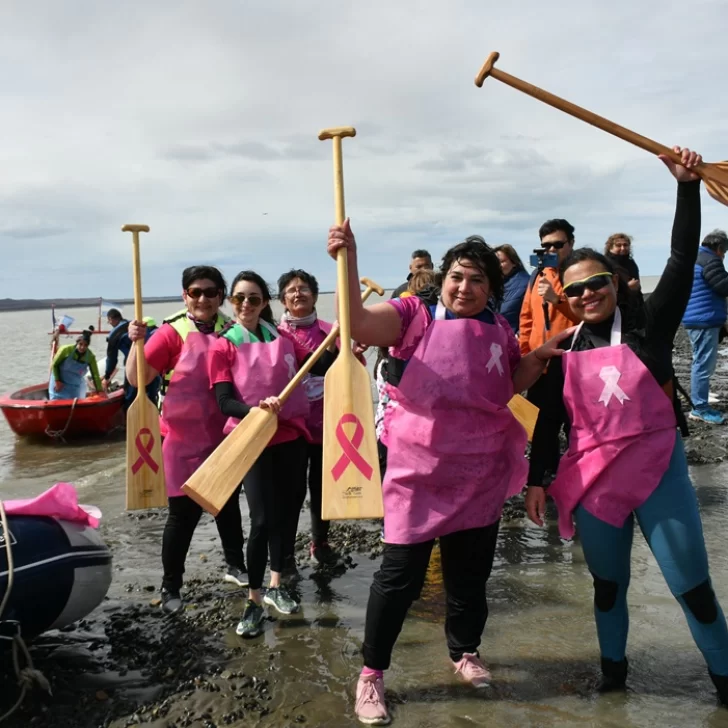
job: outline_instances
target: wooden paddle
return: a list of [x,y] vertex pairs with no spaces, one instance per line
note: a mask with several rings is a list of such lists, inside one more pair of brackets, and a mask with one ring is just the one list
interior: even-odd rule
[[508,406],[514,416],[526,431],[529,441],[532,440],[533,434],[540,409],[519,394],[517,394],[509,401]]
[[[182,491],[210,513],[216,516],[275,434],[278,424],[278,416],[268,410],[253,406],[250,411],[182,487]],[[284,403],[295,388],[305,377],[319,358],[336,340],[339,335],[339,327],[335,325],[323,341],[288,384],[278,398]],[[374,292],[384,296],[384,290],[368,278],[362,278],[360,282],[367,287],[362,294],[363,302]],[[358,362],[359,368],[365,368]]]
[[[167,503],[158,410],[146,395],[145,381],[146,365],[143,340],[135,341],[138,388],[136,398],[129,408],[126,417],[127,436],[126,457],[127,467],[126,490],[126,510],[133,510],[164,507]],[[129,224],[122,227],[122,231],[133,233],[133,265],[135,320],[143,321],[139,238],[139,232],[149,232],[149,226]]]
[[[671,149],[563,99],[500,70],[493,67],[499,56],[499,52],[493,52],[488,57],[475,79],[476,86],[482,87],[484,80],[490,76],[516,89],[541,101],[656,155],[665,155],[679,165],[682,158]],[[691,170],[701,177],[710,195],[724,205],[728,205],[728,161],[714,163],[702,163]]]
[[[337,255],[337,281],[338,321],[341,328],[342,349],[336,361],[326,374],[324,382],[324,420],[322,494],[322,518],[326,520],[369,518],[379,518],[383,516],[382,494],[374,420],[373,400],[369,373],[355,358],[351,349],[348,270],[346,252],[343,248]],[[322,130],[319,140],[333,139],[334,198],[336,224],[343,224],[345,217],[342,151],[342,137],[355,137],[356,131],[349,126]]]

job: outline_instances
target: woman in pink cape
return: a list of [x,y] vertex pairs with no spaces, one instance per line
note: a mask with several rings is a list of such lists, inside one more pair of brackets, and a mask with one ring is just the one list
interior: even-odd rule
[[450,657],[456,673],[474,687],[486,687],[491,677],[478,652],[487,617],[486,586],[493,561],[503,501],[522,490],[527,472],[526,434],[506,406],[514,393],[524,390],[538,378],[547,359],[560,353],[557,342],[565,333],[522,359],[510,325],[488,305],[502,296],[503,278],[496,253],[477,235],[450,249],[442,259],[442,290],[429,300],[425,293],[364,308],[360,301],[355,241],[348,221],[329,230],[328,252],[334,257],[341,248],[347,250],[350,292],[351,327],[353,338],[365,345],[385,347],[407,364],[396,388],[387,384],[390,398],[381,439],[388,448],[388,463],[383,485],[385,535],[382,564],[371,586],[363,648],[364,668],[358,680],[355,711],[361,723],[384,726],[390,720],[384,699],[383,676],[410,605],[420,594],[435,539],[439,539],[447,606],[445,629]]
[[[672,235],[671,255],[655,290],[642,306],[607,258],[591,249],[577,249],[561,265],[560,274],[565,298],[581,322],[562,359],[550,363],[546,377],[552,400],[543,404],[542,413],[570,423],[569,445],[548,492],[557,504],[561,536],[572,537],[576,523],[587,564],[594,581],[594,611],[601,654],[601,691],[625,688],[627,673],[626,649],[628,628],[627,595],[634,522],[635,518],[673,593],[683,610],[694,639],[704,657],[722,702],[728,702],[728,631],[723,613],[712,589],[697,500],[689,475],[678,423],[683,418],[673,387],[672,344],[690,295],[700,235],[700,181],[690,170],[701,162],[700,155],[675,146],[674,151],[681,154],[682,166],[660,157],[678,181],[677,203]],[[542,526],[545,501],[543,434],[540,417],[534,433],[526,506],[530,519]]]

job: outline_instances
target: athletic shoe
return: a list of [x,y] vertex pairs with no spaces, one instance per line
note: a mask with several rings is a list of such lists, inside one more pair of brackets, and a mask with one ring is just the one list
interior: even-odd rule
[[340,560],[339,554],[334,551],[326,541],[319,544],[311,543],[310,546],[310,557],[311,561],[319,565],[326,566],[332,566],[337,564]]
[[367,725],[388,725],[391,721],[384,698],[383,678],[376,674],[359,675],[356,691],[355,714],[360,722]]
[[246,607],[240,622],[236,628],[236,634],[243,637],[252,638],[262,634],[265,617],[263,607],[248,599]]
[[455,667],[455,673],[460,675],[465,681],[470,683],[473,687],[478,688],[488,687],[492,679],[491,674],[479,657],[477,653],[463,653],[461,660],[453,663]]
[[228,565],[224,578],[224,582],[234,584],[240,587],[247,587],[248,585],[247,570],[244,568],[240,569],[240,568]]
[[706,408],[699,410],[692,410],[689,414],[689,419],[702,421],[710,424],[721,425],[725,423],[725,417],[719,412],[711,408]]
[[173,590],[162,588],[161,593],[161,606],[164,611],[170,614],[174,614],[183,610],[184,606],[179,590]]
[[264,597],[264,602],[269,605],[274,607],[279,612],[288,615],[298,612],[300,607],[299,603],[294,600],[285,587],[281,586],[268,588]]

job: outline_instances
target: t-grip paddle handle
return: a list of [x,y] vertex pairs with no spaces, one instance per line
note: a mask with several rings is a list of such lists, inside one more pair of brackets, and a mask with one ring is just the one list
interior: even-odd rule
[[[666,146],[632,131],[609,120],[494,67],[495,63],[499,58],[499,52],[491,52],[475,78],[475,86],[482,87],[484,80],[490,76],[536,99],[651,153],[666,156],[677,164],[682,164],[681,155]],[[728,205],[728,161],[714,163],[703,162],[690,170],[701,177],[710,195],[724,205]]]
[[[352,127],[335,127],[322,130],[318,136],[321,141],[331,139],[333,143],[334,199],[335,203],[335,221],[337,225],[343,225],[345,217],[342,148],[342,138],[356,136],[356,130]],[[346,252],[342,247],[337,254],[337,276],[338,300],[339,309],[338,314],[339,325],[341,330],[341,338],[345,345],[343,353],[344,356],[352,355],[349,349],[351,338],[349,300],[348,269]]]
[[[143,319],[141,276],[139,232],[149,233],[150,229],[148,225],[140,224],[126,224],[120,229],[124,232],[131,232],[133,237],[133,275],[135,320],[140,323]],[[140,339],[135,343],[136,349],[136,356],[137,376],[139,391],[144,393],[144,385],[146,368],[146,364],[144,354],[144,340]]]

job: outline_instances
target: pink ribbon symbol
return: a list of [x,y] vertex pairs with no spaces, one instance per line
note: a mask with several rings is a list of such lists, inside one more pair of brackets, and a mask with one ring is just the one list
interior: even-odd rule
[[[135,439],[135,445],[140,456],[135,462],[132,467],[132,474],[136,474],[145,463],[150,467],[155,474],[159,471],[159,466],[150,455],[155,439],[151,431],[147,428],[142,428],[138,433]],[[146,445],[142,441],[142,436],[147,436]]]
[[[342,449],[343,453],[340,458],[331,470],[334,480],[338,481],[351,462],[368,480],[372,479],[373,469],[359,453],[358,450],[362,443],[364,434],[364,428],[355,414],[344,414],[339,421],[336,430],[336,438]],[[356,426],[353,437],[349,440],[343,428],[344,424],[355,424]]]

